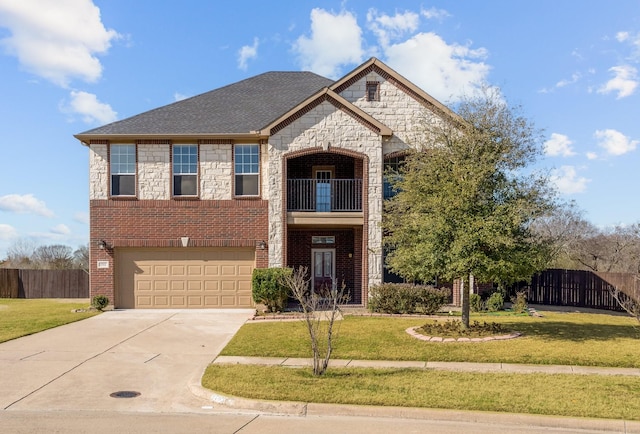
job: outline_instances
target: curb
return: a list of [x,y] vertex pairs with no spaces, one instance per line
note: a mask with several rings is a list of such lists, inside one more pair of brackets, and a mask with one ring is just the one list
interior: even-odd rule
[[256,400],[225,396],[193,383],[189,385],[193,394],[210,402],[214,405],[223,406],[227,409],[242,411],[249,411],[273,415],[305,417],[374,417],[395,419],[428,420],[450,422],[458,422],[511,425],[517,427],[559,428],[574,431],[580,430],[591,431],[617,432],[632,434],[640,434],[640,422],[623,420],[579,418],[560,416],[539,415],[516,413],[506,413],[440,409],[405,407],[394,407],[296,402]]

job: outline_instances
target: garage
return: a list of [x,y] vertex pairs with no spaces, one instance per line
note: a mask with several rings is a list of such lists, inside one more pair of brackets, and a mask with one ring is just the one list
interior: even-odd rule
[[253,249],[233,248],[171,248],[147,249],[116,249],[115,267],[116,273],[115,308],[247,308],[253,306],[251,294],[251,277],[255,264],[255,253]]

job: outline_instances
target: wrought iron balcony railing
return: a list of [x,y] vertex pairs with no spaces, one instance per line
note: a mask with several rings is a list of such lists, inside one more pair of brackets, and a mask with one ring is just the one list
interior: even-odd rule
[[362,212],[362,179],[334,179],[328,180],[306,179],[289,179],[287,182],[287,211],[315,212]]

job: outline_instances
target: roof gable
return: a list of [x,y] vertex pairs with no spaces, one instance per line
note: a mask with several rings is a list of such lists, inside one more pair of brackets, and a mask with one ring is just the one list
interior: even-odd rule
[[377,73],[415,99],[425,106],[428,107],[439,114],[458,122],[460,121],[459,116],[443,104],[400,74],[375,57],[373,57],[333,83],[329,88],[339,94],[372,71]]
[[348,101],[329,88],[323,89],[299,104],[269,124],[261,131],[261,135],[269,136],[274,134],[315,107],[322,102],[327,101],[342,110],[348,113],[358,121],[377,133],[384,136],[390,136],[392,133],[391,129],[358,107]]

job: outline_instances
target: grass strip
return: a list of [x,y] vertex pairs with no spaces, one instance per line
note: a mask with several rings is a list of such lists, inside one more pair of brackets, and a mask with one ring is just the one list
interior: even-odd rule
[[403,369],[377,369],[343,368],[330,369],[323,377],[314,377],[310,369],[238,365],[209,365],[202,380],[203,386],[222,394],[253,399],[343,404],[414,407],[521,413],[562,416],[640,420],[640,378],[617,376],[590,376],[572,375],[472,373]]
[[[636,320],[626,316],[598,314],[543,312],[543,317],[496,316],[472,315],[471,320],[501,323],[508,330],[522,332],[523,336],[517,339],[479,343],[436,343],[420,341],[408,335],[405,331],[408,327],[420,326],[431,320],[426,318],[379,317],[346,316],[344,320],[336,323],[337,331],[332,357],[338,359],[442,361],[504,363],[551,364],[640,368],[640,329]],[[302,321],[280,322],[266,322],[258,321],[243,326],[223,351],[222,355],[278,357],[310,357],[309,339]]]
[[81,302],[76,300],[54,299],[0,299],[0,343],[16,338],[32,334],[51,328],[84,319],[98,314],[98,312],[72,312],[77,309],[84,309],[89,307],[89,301]]

